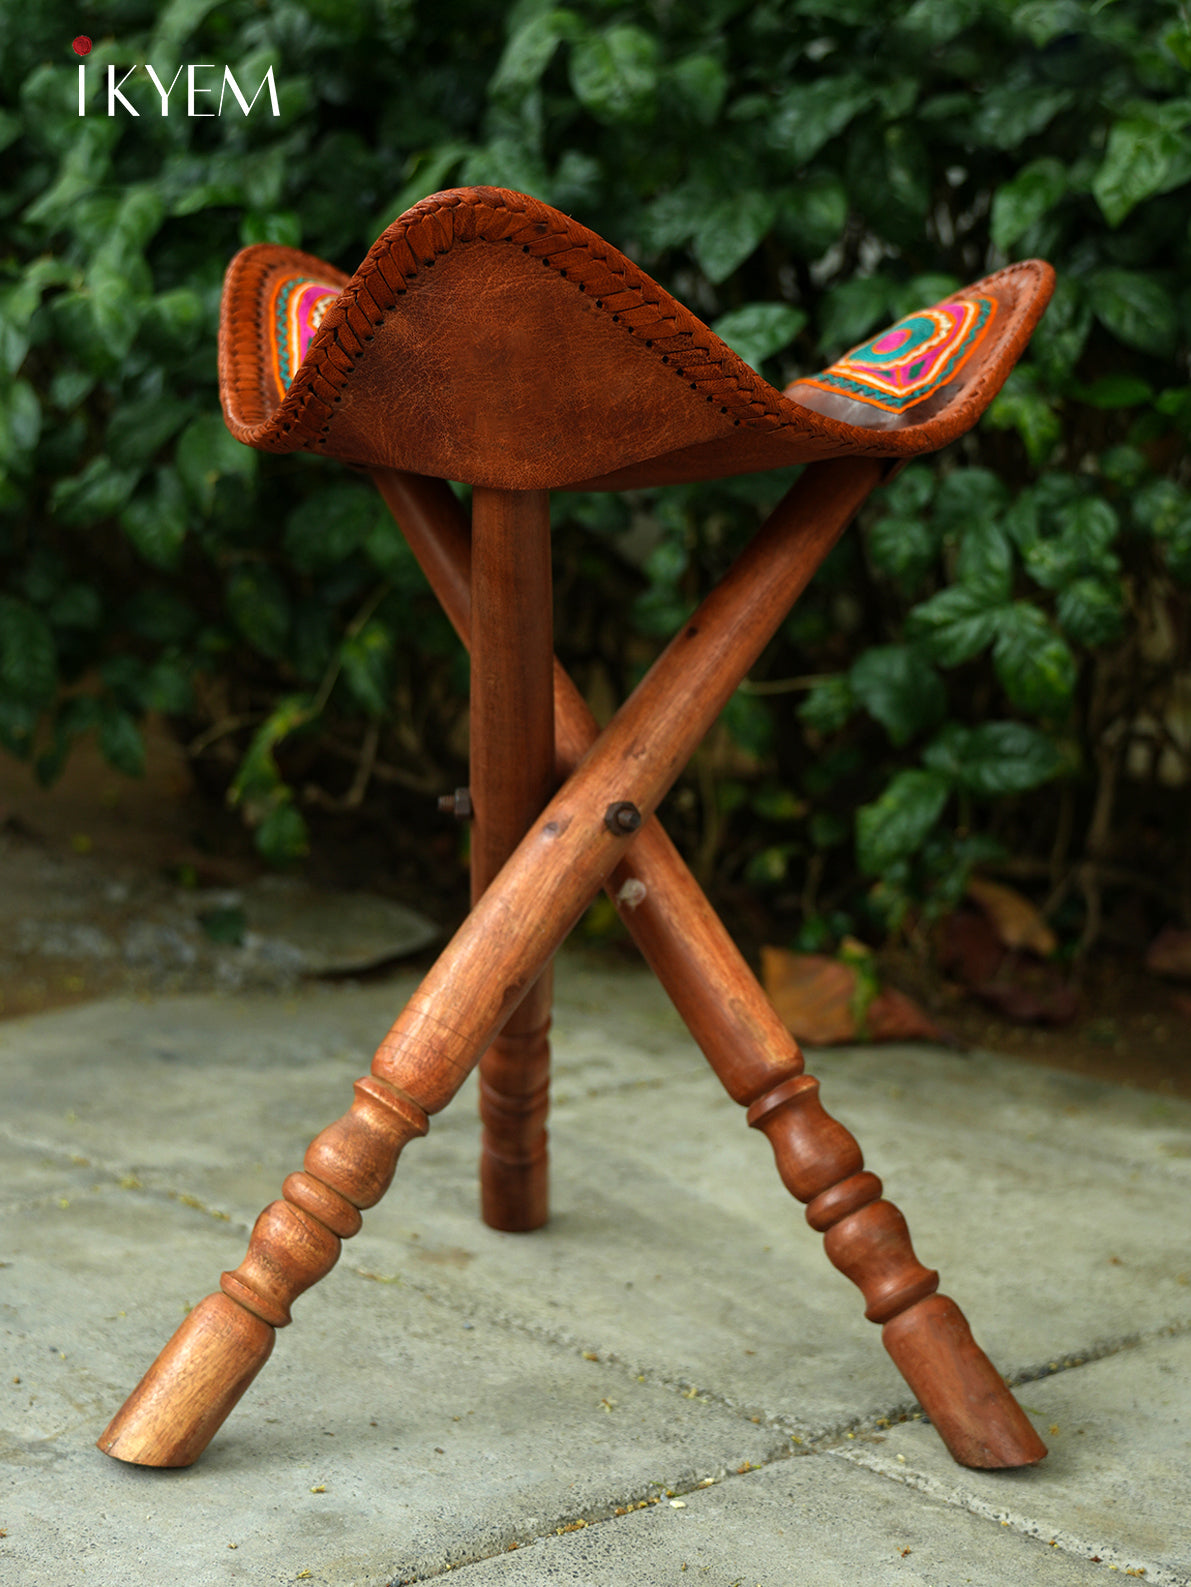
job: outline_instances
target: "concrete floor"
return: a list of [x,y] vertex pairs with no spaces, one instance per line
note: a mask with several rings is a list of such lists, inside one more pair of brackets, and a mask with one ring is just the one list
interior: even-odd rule
[[10,1587],[310,1582],[370,1587],[460,1573],[479,1587],[561,1582],[726,1587],[937,1587],[1101,1584],[1129,1575],[1165,1587],[1191,1584],[1191,1104],[993,1057],[911,1046],[812,1053],[826,1106],[850,1127],[988,1353],[1009,1378],[1052,1451],[1041,1467],[1005,1474],[955,1467],[892,1366],[854,1288],[833,1269],[774,1173],[770,1149],[718,1086],[651,977],[566,956],[560,964],[552,1141],[554,1219],[535,1236],[497,1235],[476,1217],[473,1084],[403,1156],[394,1185],[329,1277],[302,1299],[271,1360],[202,1460],[184,1472],[134,1469],[100,1455],[93,1442],[185,1313],[240,1262],[249,1226],[321,1127],[337,1117],[414,982],[306,987],[296,993],[111,1000],[0,1025],[0,1583]]

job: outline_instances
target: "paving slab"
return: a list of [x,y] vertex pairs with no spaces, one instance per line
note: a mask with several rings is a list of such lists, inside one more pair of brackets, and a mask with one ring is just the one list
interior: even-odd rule
[[832,1451],[836,1456],[909,1485],[923,1493],[1071,1553],[1154,1583],[1185,1587],[1191,1573],[1191,1333],[1153,1337],[1146,1342],[1019,1387],[1017,1394],[1050,1446],[1047,1460],[1035,1468],[1014,1472],[976,1474],[954,1465],[923,1424],[894,1425],[881,1440],[855,1438]]
[[4,1223],[4,1299],[0,1304],[0,1525],[0,1580],[15,1587],[84,1583],[105,1587],[304,1580],[375,1587],[397,1578],[420,1578],[664,1492],[691,1487],[706,1475],[772,1459],[790,1447],[786,1435],[710,1405],[611,1373],[579,1355],[482,1320],[461,1322],[451,1309],[407,1289],[376,1285],[349,1273],[305,1298],[303,1325],[281,1333],[273,1357],[238,1409],[234,1423],[188,1471],[162,1472],[130,1467],[100,1455],[93,1440],[182,1314],[178,1293],[200,1293],[227,1260],[226,1239],[208,1216],[181,1203],[155,1202],[126,1217],[128,1197],[106,1187],[11,1208]]
[[[247,1230],[319,1128],[339,1116],[414,980],[300,989],[293,994],[111,1001],[0,1026],[0,1376],[5,1434],[0,1582],[106,1582],[322,1580],[347,1584],[423,1579],[451,1566],[523,1580],[661,1581],[676,1527],[725,1504],[737,1520],[709,1520],[683,1581],[958,1582],[986,1549],[975,1582],[1082,1581],[1142,1567],[1164,1587],[1191,1581],[1174,1515],[1191,1507],[1183,1428],[1191,1424],[1191,1392],[1180,1354],[1191,1322],[1191,1105],[995,1058],[916,1046],[813,1053],[827,1107],[850,1127],[1001,1370],[1027,1381],[1022,1393],[1056,1452],[1038,1472],[1007,1477],[958,1472],[913,1407],[851,1285],[834,1271],[774,1172],[770,1149],[713,1079],[652,977],[566,955],[558,974],[551,1226],[530,1237],[496,1234],[477,1220],[475,1096],[462,1095],[403,1156],[394,1185],[328,1279],[300,1300],[269,1364],[199,1465],[185,1473],[138,1472],[102,1458],[92,1442],[182,1316],[242,1258]],[[784,1541],[793,1508],[799,1553]]]
[[[344,1265],[421,1292],[616,1363],[627,1375],[706,1394],[809,1440],[912,1404],[852,1286],[833,1269],[773,1170],[771,1151],[712,1077],[652,977],[565,962],[554,1042],[557,1062],[552,1123],[553,1209],[550,1227],[528,1238],[494,1233],[477,1220],[474,1080],[404,1155],[392,1190],[345,1249]],[[1011,1377],[1116,1348],[1120,1341],[1191,1322],[1191,1105],[986,1056],[904,1046],[814,1053],[826,1105],[855,1131],[891,1198],[907,1213],[920,1257],[939,1270],[991,1357]],[[406,977],[355,992],[314,990],[289,998],[182,999],[74,1010],[0,1030],[0,1047],[21,1029],[8,1092],[32,1140],[93,1162],[130,1191],[186,1196],[245,1230],[300,1161],[310,1136],[349,1106],[351,1084],[415,983]],[[79,1086],[79,1053],[86,1052],[87,1085]],[[226,1265],[239,1262],[238,1232]]]
[[851,1587],[890,1583],[902,1587],[988,1587],[1011,1583],[1033,1587],[1107,1587],[1106,1567],[960,1510],[943,1500],[919,1493],[915,1504],[907,1505],[892,1483],[841,1478],[837,1464],[824,1457],[798,1457],[684,1495],[677,1510],[669,1500],[597,1526],[538,1540],[533,1546],[486,1559],[466,1573],[480,1587],[548,1587],[555,1583],[615,1583],[617,1587]]

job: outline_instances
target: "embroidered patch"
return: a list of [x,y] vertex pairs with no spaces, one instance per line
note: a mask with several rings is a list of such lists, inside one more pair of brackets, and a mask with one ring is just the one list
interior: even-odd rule
[[899,414],[934,394],[957,374],[986,336],[996,311],[996,300],[976,294],[948,301],[910,315],[852,351],[825,370],[800,382]]
[[270,314],[274,374],[283,395],[288,389],[329,306],[340,294],[339,289],[310,278],[296,277],[282,280],[274,290]]

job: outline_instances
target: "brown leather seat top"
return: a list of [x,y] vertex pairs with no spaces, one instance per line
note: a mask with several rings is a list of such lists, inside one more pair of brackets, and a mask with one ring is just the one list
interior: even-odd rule
[[269,451],[311,450],[366,466],[388,466],[501,489],[614,489],[718,477],[852,453],[901,458],[937,450],[969,429],[992,400],[1027,343],[1053,289],[1053,270],[1041,260],[1014,264],[899,322],[819,373],[777,391],[647,274],[591,231],[531,197],[494,188],[453,189],[424,199],[388,227],[351,278],[319,259],[279,245],[257,244],[236,255],[226,275],[220,330],[220,389],[228,427],[240,441]]

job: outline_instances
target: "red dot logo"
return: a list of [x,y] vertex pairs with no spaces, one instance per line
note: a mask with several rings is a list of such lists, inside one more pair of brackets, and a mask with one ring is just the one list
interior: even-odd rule
[[80,56],[86,56],[92,51],[92,39],[84,35],[79,35],[72,42],[72,48],[75,53]]

